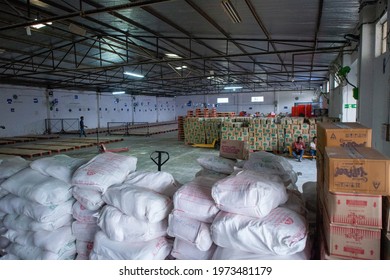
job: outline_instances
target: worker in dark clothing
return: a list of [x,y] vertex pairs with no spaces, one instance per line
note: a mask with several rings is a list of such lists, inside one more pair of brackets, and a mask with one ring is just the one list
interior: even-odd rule
[[83,134],[86,138],[87,136],[85,132],[85,128],[89,128],[84,124],[84,117],[82,116],[81,115],[79,124],[80,128],[80,138]]

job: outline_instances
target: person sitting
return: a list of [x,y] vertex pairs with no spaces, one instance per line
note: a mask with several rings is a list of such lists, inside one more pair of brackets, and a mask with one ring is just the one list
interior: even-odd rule
[[316,149],[317,137],[315,137],[317,136],[313,137],[312,142],[310,144],[310,149],[309,151],[312,158],[310,159],[314,159],[316,156]]
[[297,141],[293,143],[292,152],[293,156],[297,159],[298,162],[301,162],[302,160],[303,155],[305,150],[305,144],[301,136],[300,135],[297,139]]

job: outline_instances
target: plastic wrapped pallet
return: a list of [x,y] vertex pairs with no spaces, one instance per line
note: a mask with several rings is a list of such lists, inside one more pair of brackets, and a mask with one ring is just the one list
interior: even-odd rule
[[280,178],[276,176],[261,174],[248,170],[244,170],[232,175],[218,181],[212,186],[212,196],[218,208],[224,211],[259,218],[267,216],[271,211],[273,209],[287,201],[288,197],[286,188]]
[[164,237],[160,237],[149,241],[143,242],[128,242],[124,241],[120,242],[111,240],[100,230],[95,236],[94,245],[90,257],[91,260],[163,260],[170,254],[172,247],[172,243],[168,239]]
[[254,218],[221,211],[214,220],[211,226],[211,233],[213,241],[220,247],[235,249],[248,252],[260,254],[281,255],[292,255],[305,249],[307,238],[307,228],[305,219],[297,213],[287,208],[279,207],[272,210],[270,214],[262,218]]

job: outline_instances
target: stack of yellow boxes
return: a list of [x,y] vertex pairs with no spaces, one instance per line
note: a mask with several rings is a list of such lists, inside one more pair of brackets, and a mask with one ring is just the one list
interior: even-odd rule
[[381,230],[383,226],[382,211],[382,196],[390,196],[390,159],[386,157],[371,147],[372,130],[358,123],[317,123],[317,130],[318,139],[317,146],[317,190],[318,198],[317,227],[321,237],[320,259],[364,259],[377,260],[381,258]]

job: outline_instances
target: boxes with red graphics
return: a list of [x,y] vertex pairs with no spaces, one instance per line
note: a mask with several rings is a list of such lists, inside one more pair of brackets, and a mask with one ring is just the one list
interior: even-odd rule
[[376,195],[345,193],[333,193],[329,192],[327,182],[325,182],[325,186],[323,192],[323,201],[331,224],[352,225],[362,227],[376,228],[381,229],[382,227],[382,196]]
[[333,257],[369,260],[379,260],[381,256],[380,248],[381,248],[381,229],[359,227],[343,225],[331,224],[325,210],[324,212],[323,224],[324,236],[326,241],[326,245],[329,255]]

